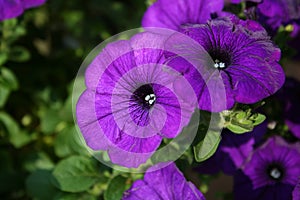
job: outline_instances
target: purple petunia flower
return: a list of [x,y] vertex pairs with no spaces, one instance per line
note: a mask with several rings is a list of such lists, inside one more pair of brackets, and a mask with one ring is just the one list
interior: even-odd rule
[[263,145],[255,150],[244,165],[241,171],[234,176],[234,191],[235,199],[243,199],[247,200],[258,199],[272,199],[276,200],[292,199],[292,192],[300,177],[300,143],[289,144],[279,137],[272,137]]
[[[127,167],[136,167],[145,162],[155,151],[159,146],[163,138],[175,138],[188,123],[192,114],[197,106],[197,99],[190,85],[197,84],[194,82],[189,83],[180,73],[177,68],[164,64],[168,61],[164,56],[165,38],[169,38],[168,34],[163,35],[156,33],[144,32],[136,35],[129,40],[122,40],[108,44],[94,59],[92,63],[87,68],[85,76],[86,84],[87,88],[81,96],[77,104],[76,113],[78,125],[88,146],[94,150],[107,150],[109,156],[112,162]],[[174,82],[184,88],[182,90],[174,87]]]
[[300,114],[300,108],[299,104],[300,100],[300,83],[296,80],[291,78],[287,78],[285,83],[282,88],[281,88],[277,94],[277,97],[280,99],[282,108],[284,109],[283,116],[285,120],[285,122],[289,128],[289,129],[296,137],[300,139],[300,117],[299,112]]
[[241,167],[247,158],[253,150],[255,146],[258,146],[261,142],[263,137],[267,130],[267,123],[264,123],[257,126],[250,132],[242,134],[235,134],[225,128],[222,133],[222,138],[217,150],[214,155],[207,160],[199,164],[196,169],[199,173],[204,174],[215,174],[221,171],[229,175],[233,175],[237,169]]
[[188,24],[193,24],[206,23],[207,20],[211,19],[211,15],[218,12],[222,11],[224,4],[224,0],[213,0],[215,1],[207,0],[158,0],[152,5],[151,5],[145,13],[142,22],[142,27],[156,27],[167,28],[175,30],[179,30],[181,26]]
[[45,0],[0,0],[0,21],[7,19],[13,18],[18,16],[22,14],[24,11],[26,9],[42,5],[43,4],[47,1]]
[[203,200],[205,199],[203,195],[191,182],[187,182],[183,174],[179,171],[174,163],[173,163],[164,168],[154,171],[156,166],[149,168],[145,175],[143,180],[139,180],[135,181],[130,189],[124,193],[122,200],[140,200],[138,199],[149,200],[159,199],[168,200],[187,200],[185,199],[194,200]]
[[[285,78],[284,72],[278,62],[280,58],[280,49],[275,47],[264,28],[256,22],[250,20],[244,21],[232,16],[230,17],[214,19],[205,24],[194,25],[190,25],[183,28],[182,32],[194,39],[207,51],[214,61],[211,67],[220,73],[224,83],[226,91],[226,97],[227,109],[231,109],[235,102],[247,104],[255,103],[273,94],[283,85]],[[212,111],[209,102],[205,101],[205,98],[200,98],[200,109]],[[199,77],[198,83],[199,87],[205,85]],[[198,89],[200,92],[205,93],[205,90]]]

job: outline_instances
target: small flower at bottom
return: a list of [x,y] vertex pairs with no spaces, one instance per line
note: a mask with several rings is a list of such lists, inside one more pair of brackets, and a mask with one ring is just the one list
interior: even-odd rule
[[298,181],[300,176],[300,143],[290,144],[286,142],[280,137],[272,137],[267,140],[267,142],[255,150],[239,172],[235,174],[234,179],[235,179],[234,186],[234,194],[236,199],[243,199],[247,200],[258,199],[270,199],[279,200],[292,199],[292,192]]
[[47,1],[45,0],[0,0],[0,21],[7,19],[13,18],[18,16],[22,14],[24,11],[26,9],[42,5],[43,4]]
[[148,200],[154,200],[158,199],[165,200],[205,200],[203,195],[191,182],[187,182],[183,174],[179,171],[173,162],[166,167],[156,170],[154,166],[148,169],[145,175],[143,180],[139,180],[135,181],[130,189],[124,193],[122,200],[141,200],[139,199]]

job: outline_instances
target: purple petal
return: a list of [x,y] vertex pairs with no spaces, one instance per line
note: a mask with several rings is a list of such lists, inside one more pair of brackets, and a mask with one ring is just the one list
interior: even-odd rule
[[210,0],[186,0],[188,1],[180,0],[176,1],[168,0],[159,0],[154,3],[148,9],[145,13],[142,22],[142,27],[158,27],[167,28],[175,30],[179,30],[180,26],[186,24],[193,24],[204,23],[212,17],[209,16],[213,13],[221,11],[224,5],[224,1],[222,0],[208,1]]
[[293,200],[300,200],[300,177],[298,183],[296,186],[293,191]]
[[21,0],[24,8],[26,9],[39,6],[45,3],[47,1],[45,0]]
[[22,14],[24,10],[29,8],[39,6],[45,3],[47,1],[45,0],[1,0],[0,3],[0,21],[12,18],[17,17]]
[[148,169],[144,177],[144,180],[139,180],[133,183],[132,187],[124,193],[123,200],[148,199],[157,199],[172,200],[170,199],[182,200],[186,199],[193,200],[204,200],[204,196],[202,194],[191,182],[187,182],[182,173],[179,171],[174,163],[172,163],[166,167],[156,170],[156,166]]
[[281,105],[283,109],[283,114],[285,121],[285,122],[289,128],[289,129],[296,137],[300,138],[300,114],[299,116],[300,109],[299,105],[300,99],[300,83],[296,80],[291,78],[287,78],[285,84],[277,94],[276,96],[280,101]]
[[16,17],[22,14],[23,12],[23,7],[21,1],[22,0],[12,0],[14,1],[6,0],[1,0],[0,3],[0,19],[1,21],[7,19]]

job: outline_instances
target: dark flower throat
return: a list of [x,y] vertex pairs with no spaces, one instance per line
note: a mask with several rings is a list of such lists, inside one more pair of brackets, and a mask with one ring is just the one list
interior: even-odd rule
[[150,84],[146,84],[139,87],[139,88],[134,91],[132,98],[135,102],[144,108],[149,109],[154,105],[156,100],[156,96],[151,85]]

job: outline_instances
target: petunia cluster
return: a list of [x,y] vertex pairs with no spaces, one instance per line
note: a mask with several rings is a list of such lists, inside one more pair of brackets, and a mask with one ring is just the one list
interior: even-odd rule
[[[226,119],[224,113],[236,113],[237,109],[246,107],[255,112],[261,111],[256,107],[263,105],[267,98],[274,98],[274,94],[284,85],[282,89],[275,96],[283,107],[285,122],[281,127],[287,125],[290,131],[299,139],[299,117],[297,103],[299,103],[298,84],[288,79],[285,84],[285,75],[280,63],[281,51],[270,35],[270,29],[276,31],[281,25],[286,26],[293,23],[295,34],[299,21],[298,2],[277,0],[271,5],[269,1],[253,1],[259,17],[257,22],[255,19],[242,19],[224,10],[224,1],[192,0],[157,0],[146,11],[142,20],[143,31],[135,34],[127,39],[113,41],[104,46],[98,54],[93,56],[90,63],[85,66],[85,88],[76,105],[76,113],[77,123],[88,147],[94,151],[106,152],[111,163],[130,168],[142,167],[147,170],[143,180],[136,181],[129,190],[124,193],[123,200],[140,199],[205,199],[193,184],[187,182],[174,163],[166,167],[158,162],[174,161],[173,150],[182,148],[183,144],[169,142],[181,136],[188,138],[185,144],[191,145],[207,143],[213,145],[209,134],[217,130],[209,128],[209,123],[201,121],[201,117],[193,121],[195,115],[199,110],[219,115],[220,120],[216,122],[218,127],[220,144],[211,148],[213,156],[195,168],[198,173],[214,174],[221,171],[234,177],[234,195],[236,199],[290,199],[299,195],[300,161],[300,144],[297,138],[286,137],[283,129],[270,128],[269,120],[259,125],[239,109],[238,122]],[[231,123],[243,130],[253,131],[239,135],[224,128],[221,134],[221,129],[226,127],[226,123]],[[172,150],[159,155],[165,158],[159,161],[157,153],[171,144],[176,146]],[[190,131],[190,127],[198,127],[199,123],[207,123],[206,136],[202,129]],[[255,126],[253,130],[247,125]],[[232,1],[233,4],[241,1]]]

